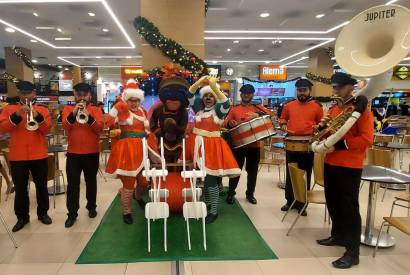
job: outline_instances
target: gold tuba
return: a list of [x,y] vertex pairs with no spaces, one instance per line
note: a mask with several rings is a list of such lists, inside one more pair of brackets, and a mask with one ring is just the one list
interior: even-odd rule
[[39,126],[38,122],[34,120],[33,113],[33,104],[30,100],[29,104],[26,98],[26,105],[28,105],[30,109],[29,113],[27,115],[26,129],[30,131],[36,131],[39,127]]
[[[381,93],[387,86],[391,80],[392,74],[392,68],[408,55],[410,48],[410,12],[407,8],[397,5],[381,5],[366,10],[354,17],[343,29],[336,40],[335,51],[336,60],[340,67],[348,73],[358,77],[369,77],[371,78],[365,87],[356,93],[349,101],[360,95],[366,96],[370,101]],[[347,133],[357,120],[362,115],[351,108],[343,112],[327,124],[325,129],[317,133],[311,140],[312,152],[322,153],[328,150]],[[328,134],[332,134],[324,140],[321,139]]]

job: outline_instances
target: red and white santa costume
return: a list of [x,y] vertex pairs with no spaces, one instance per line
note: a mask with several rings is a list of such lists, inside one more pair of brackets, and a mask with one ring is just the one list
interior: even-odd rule
[[120,192],[123,209],[123,214],[127,214],[131,213],[131,206],[135,183],[137,179],[137,185],[146,185],[146,180],[141,176],[141,171],[143,167],[143,138],[146,138],[149,147],[150,157],[154,158],[158,161],[160,157],[157,151],[156,146],[157,142],[155,136],[149,132],[149,122],[147,119],[147,113],[141,106],[134,110],[130,110],[126,102],[130,99],[140,99],[141,104],[144,98],[144,92],[138,88],[136,81],[128,83],[123,92],[122,100],[115,104],[109,114],[109,124],[117,123],[121,131],[119,139],[113,147],[105,171],[111,177],[118,178],[123,182],[123,187]]

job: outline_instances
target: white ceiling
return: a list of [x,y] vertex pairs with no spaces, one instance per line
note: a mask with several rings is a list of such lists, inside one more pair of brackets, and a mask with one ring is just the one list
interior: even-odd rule
[[[140,15],[139,0],[24,0],[18,1],[0,0],[0,52],[0,57],[4,55],[3,47],[14,45],[31,48],[33,56],[39,63],[64,65],[71,64],[94,66],[117,66],[123,64],[140,64],[141,60],[138,35],[132,23],[134,18]],[[255,64],[275,60],[284,64],[295,61],[309,54],[305,50],[324,44],[323,47],[332,46],[331,38],[336,38],[340,29],[328,31],[345,22],[361,11],[375,5],[384,4],[389,0],[288,0],[284,1],[262,0],[212,0],[206,19],[205,34],[206,60],[222,62],[255,61]],[[4,31],[6,22],[43,40],[36,43],[29,42],[32,38],[18,31],[11,33]],[[62,29],[61,33],[56,30],[36,30],[37,26],[50,26]],[[321,33],[272,33],[275,31],[313,31]],[[273,47],[272,40],[278,37],[284,42],[278,47]],[[410,0],[400,0],[396,3],[410,8]],[[72,41],[55,41],[54,37],[71,37]],[[271,13],[269,17],[263,19],[258,15],[263,12]],[[291,64],[297,66],[306,64],[307,59]],[[316,19],[315,15],[325,13],[324,18]],[[93,18],[87,14],[91,11],[97,15]],[[252,33],[252,31],[265,31],[270,33]],[[107,28],[110,32],[103,32],[102,28]],[[236,33],[229,33],[225,31],[239,31]],[[77,2],[75,3],[55,3],[57,2]],[[33,12],[39,13],[37,18]],[[302,40],[288,40],[296,38]],[[237,39],[239,43],[232,43]]]

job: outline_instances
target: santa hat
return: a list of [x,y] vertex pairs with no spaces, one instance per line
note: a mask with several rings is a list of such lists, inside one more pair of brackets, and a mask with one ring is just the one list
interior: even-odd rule
[[140,89],[139,90],[139,85],[137,81],[133,79],[131,79],[127,81],[127,82],[122,95],[123,100],[126,101],[130,99],[131,98],[136,98],[140,99],[141,103],[144,99],[144,91]]
[[[218,99],[217,95],[215,93],[209,85],[205,86],[200,89],[200,98],[203,98],[204,95],[208,93],[210,93],[216,98],[214,99]],[[220,88],[219,84],[217,84],[217,87]]]

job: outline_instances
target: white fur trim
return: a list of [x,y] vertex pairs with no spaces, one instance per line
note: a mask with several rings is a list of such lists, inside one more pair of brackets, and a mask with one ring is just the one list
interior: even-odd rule
[[125,89],[122,96],[123,100],[126,101],[131,98],[139,98],[142,103],[144,99],[144,91],[140,89]]
[[206,167],[206,171],[209,175],[221,177],[222,176],[226,176],[231,178],[240,176],[241,174],[241,169],[237,168],[227,169],[221,169],[213,170]]
[[215,93],[208,84],[207,86],[202,87],[200,90],[200,98],[203,98],[204,95],[208,93],[211,93],[215,98],[216,99],[218,98]]
[[210,110],[212,111],[205,112],[202,110],[197,113],[195,117],[196,122],[200,122],[202,119],[203,118],[208,118],[212,116],[213,116],[213,119],[216,124],[221,125],[224,123],[224,120],[219,119],[217,115],[216,114],[215,109]]

